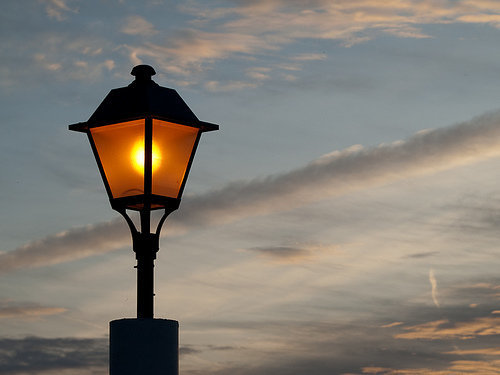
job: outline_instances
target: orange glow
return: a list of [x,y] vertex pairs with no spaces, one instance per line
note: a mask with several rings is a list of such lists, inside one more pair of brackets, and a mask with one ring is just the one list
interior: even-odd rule
[[145,119],[131,121],[91,128],[90,131],[109,187],[113,198],[118,198],[148,194],[152,194],[165,197],[178,198],[200,129],[155,119],[152,120],[152,163],[151,190],[147,192],[144,191],[145,181]]
[[[159,150],[165,153],[159,165],[153,167],[158,169],[152,176],[152,193],[157,195],[177,198],[181,188],[197,136],[199,133],[199,129],[155,119],[153,119],[153,145],[157,145]],[[153,153],[155,152],[153,146]]]
[[112,194],[113,198],[119,198],[137,195],[144,194],[144,163],[139,161],[140,167],[138,171],[136,171],[133,153],[136,143],[139,143],[139,147],[143,150],[145,129],[145,119],[131,121],[91,128],[90,131],[97,150],[99,155],[99,159],[101,163]]
[[[135,143],[132,149],[131,154],[132,163],[135,170],[142,175],[144,174],[145,153],[144,150],[144,140],[139,140],[135,142]],[[161,163],[161,152],[154,142],[152,148],[152,171],[153,173],[160,167]]]

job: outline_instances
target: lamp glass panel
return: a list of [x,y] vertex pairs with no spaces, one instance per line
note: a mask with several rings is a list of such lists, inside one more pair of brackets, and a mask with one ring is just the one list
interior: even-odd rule
[[138,120],[91,128],[90,131],[98,153],[108,183],[110,187],[113,198],[118,198],[144,194],[144,147],[145,119]]
[[178,198],[179,192],[182,185],[197,136],[200,129],[159,120],[153,119],[153,162],[152,185],[152,194],[174,198]]

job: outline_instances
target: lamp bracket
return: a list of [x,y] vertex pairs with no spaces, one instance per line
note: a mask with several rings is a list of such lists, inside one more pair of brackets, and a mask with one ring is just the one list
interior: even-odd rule
[[[171,209],[165,208],[164,212],[157,225],[155,232],[151,233],[145,232],[140,232],[136,227],[133,221],[127,213],[125,208],[118,208],[120,209],[115,208],[115,210],[123,216],[131,232],[133,240],[133,250],[137,256],[144,253],[144,249],[148,249],[147,252],[153,252],[153,259],[156,259],[156,254],[159,250],[159,239],[161,230],[164,223],[169,214],[176,209]],[[141,212],[141,214],[151,215],[150,211],[146,212]]]
[[159,249],[159,236],[155,233],[136,233],[133,237],[133,250],[136,254],[136,259],[144,257],[152,257],[152,259],[156,259],[156,254]]
[[139,233],[134,223],[130,217],[127,213],[125,208],[114,208],[115,210],[123,216],[126,221],[127,225],[128,225],[132,235],[132,237]]

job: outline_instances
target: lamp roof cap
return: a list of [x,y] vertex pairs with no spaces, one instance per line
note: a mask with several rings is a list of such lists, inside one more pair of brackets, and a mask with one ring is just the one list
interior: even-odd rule
[[138,65],[132,69],[131,73],[136,79],[127,86],[111,90],[91,116],[87,122],[69,125],[71,130],[85,132],[90,128],[121,122],[129,121],[141,118],[150,117],[185,125],[197,127],[204,131],[218,130],[218,125],[205,122],[199,120],[180,96],[174,89],[163,87],[151,80],[151,76],[156,74],[155,69],[148,65]]
[[153,67],[152,67],[148,65],[137,65],[133,69],[132,68],[131,75],[135,76],[137,80],[144,79],[151,79],[152,76],[156,74],[156,72]]

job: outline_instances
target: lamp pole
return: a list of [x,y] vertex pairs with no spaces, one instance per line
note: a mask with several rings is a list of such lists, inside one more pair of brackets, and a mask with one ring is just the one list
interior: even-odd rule
[[[69,129],[87,134],[93,152],[110,201],[111,207],[123,216],[131,231],[137,264],[137,319],[121,319],[110,322],[110,375],[178,375],[178,321],[165,319],[154,319],[154,263],[159,247],[160,231],[167,216],[178,208],[198,143],[203,132],[218,130],[218,125],[199,120],[175,90],[159,86],[150,78],[157,73],[150,65],[140,65],[133,68],[131,74],[136,78],[129,86],[111,90],[88,121],[70,125]],[[151,226],[151,214],[153,210],[164,210],[163,215],[153,232]],[[130,211],[139,212],[140,228],[138,229],[129,215]]]
[[[159,240],[158,236],[143,229],[141,232],[133,236],[133,249],[136,255],[137,265],[137,318],[153,318],[154,314],[154,261],[156,258],[156,254],[159,249]],[[145,216],[141,214],[141,218]]]

